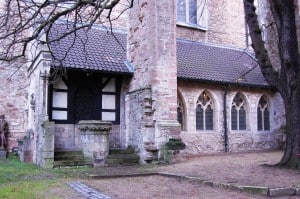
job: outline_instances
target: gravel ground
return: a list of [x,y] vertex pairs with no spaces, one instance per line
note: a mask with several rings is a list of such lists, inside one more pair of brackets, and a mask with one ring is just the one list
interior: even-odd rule
[[149,177],[138,177],[115,179],[95,180],[83,182],[86,184],[88,184],[93,187],[110,196],[115,199],[168,199],[197,199],[195,198],[204,199],[210,198],[213,199],[236,198],[250,199],[251,198],[265,198],[262,196],[252,195],[247,193],[243,193],[236,191],[210,187],[193,182],[188,182],[190,181],[176,179],[158,176],[153,176]]
[[182,174],[192,176],[197,176],[207,180],[211,180],[217,182],[230,183],[240,185],[266,186],[271,188],[286,187],[290,187],[293,185],[300,185],[300,170],[294,170],[274,167],[265,165],[274,165],[281,159],[282,155],[281,151],[257,153],[224,154],[218,155],[209,155],[191,158],[187,161],[158,168],[161,171],[178,174]]
[[[190,158],[183,162],[164,166],[153,167],[151,170],[156,171],[200,177],[206,180],[211,180],[217,182],[230,183],[240,185],[267,186],[271,188],[286,187],[290,187],[293,185],[300,185],[300,171],[264,166],[266,164],[274,164],[278,162],[282,156],[282,152],[278,151],[274,152],[254,153],[227,154],[211,155],[206,155]],[[194,198],[229,199],[266,198],[267,197],[226,189],[206,186],[195,182],[159,176],[150,176],[146,177],[132,177],[94,180],[74,179],[93,188],[106,195],[110,196],[114,199],[131,199],[174,198]],[[80,199],[85,198],[69,187],[65,185],[48,191],[59,198],[69,198]],[[118,171],[117,174],[124,173],[128,174],[132,171],[141,171],[138,167],[121,167],[111,169],[109,175],[113,174],[113,171]],[[281,198],[300,198],[292,195],[291,197],[278,197]]]

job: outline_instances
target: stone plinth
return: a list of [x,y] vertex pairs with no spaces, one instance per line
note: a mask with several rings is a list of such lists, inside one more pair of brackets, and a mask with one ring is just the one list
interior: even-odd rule
[[23,162],[33,162],[33,152],[32,148],[34,132],[32,130],[28,130],[23,138],[23,139],[18,140],[18,151],[20,159]]
[[[180,139],[181,126],[180,125],[178,121],[172,120],[164,120],[162,121],[157,121],[156,124],[155,138],[155,142],[159,150],[159,155],[158,153],[159,158],[161,158],[166,159],[166,154],[165,144],[171,139]],[[171,152],[170,155],[174,156],[179,154],[179,150],[176,150],[176,152]],[[167,160],[167,162],[170,162],[170,160]],[[167,158],[168,159],[170,159],[171,158]]]
[[[54,122],[44,121],[43,124],[43,126],[38,137],[38,145],[37,162],[40,167],[45,168],[53,168],[54,164],[54,140],[55,128],[55,124]],[[27,155],[31,155],[30,154],[29,152],[25,152],[24,155],[26,156],[26,153],[28,153]]]
[[171,138],[175,139],[179,139],[180,137],[181,127],[178,121],[172,120],[162,120],[160,121],[156,121],[156,133],[155,137],[156,143],[160,150],[161,147],[162,149],[162,145],[163,145]]
[[84,155],[85,161],[93,161],[93,163],[94,167],[103,166],[104,166],[105,162],[106,157],[107,158],[109,151],[109,134],[112,128],[112,123],[110,122],[105,121],[89,120],[83,120],[78,122],[78,129],[80,130],[82,146]]
[[7,150],[3,148],[0,148],[0,160],[2,158],[6,158],[7,156]]

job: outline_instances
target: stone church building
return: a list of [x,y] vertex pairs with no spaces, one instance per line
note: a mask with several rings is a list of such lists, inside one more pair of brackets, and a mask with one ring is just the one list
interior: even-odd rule
[[[40,46],[35,53],[28,53],[28,56],[36,56],[35,62],[30,64],[16,62],[14,67],[0,66],[0,115],[4,115],[9,124],[9,150],[22,146],[28,161],[32,161],[42,166],[41,159],[52,158],[55,151],[71,150],[82,150],[82,142],[78,123],[83,120],[110,121],[113,125],[109,136],[109,149],[133,147],[143,163],[160,158],[164,145],[171,138],[181,139],[186,149],[179,151],[183,155],[195,155],[210,153],[268,150],[282,147],[282,133],[284,125],[284,111],[282,99],[265,81],[248,44],[247,28],[245,24],[243,2],[239,0],[226,1],[208,0],[163,0],[140,0],[135,2],[134,6],[113,23],[113,32],[103,25],[95,25],[89,32],[78,31],[76,37],[70,35],[61,40],[50,45],[52,55],[46,46]],[[56,39],[69,27],[62,21],[52,27],[50,37]],[[47,138],[50,128],[54,138]],[[40,146],[48,144],[46,151]],[[115,9],[122,9],[121,5]]]

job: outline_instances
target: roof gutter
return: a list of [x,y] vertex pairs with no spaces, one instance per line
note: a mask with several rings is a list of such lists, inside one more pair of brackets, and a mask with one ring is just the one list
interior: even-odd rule
[[215,83],[222,86],[233,86],[238,87],[251,88],[266,89],[275,91],[277,90],[269,85],[263,84],[257,85],[259,84],[250,84],[242,83],[232,82],[228,82],[212,80],[199,79],[195,78],[183,77],[178,76],[177,79],[179,80],[190,81],[194,82],[207,83],[211,85],[213,83]]

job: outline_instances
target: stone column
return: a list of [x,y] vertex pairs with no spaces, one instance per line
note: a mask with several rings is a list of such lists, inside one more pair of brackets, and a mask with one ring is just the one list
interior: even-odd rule
[[107,158],[109,151],[109,134],[112,128],[112,123],[110,122],[105,121],[89,120],[83,120],[78,122],[78,128],[80,131],[84,157],[85,161],[92,161],[94,167],[103,166],[104,166],[106,158]]

